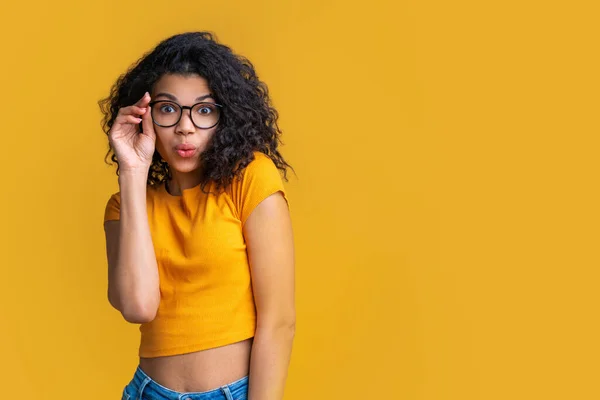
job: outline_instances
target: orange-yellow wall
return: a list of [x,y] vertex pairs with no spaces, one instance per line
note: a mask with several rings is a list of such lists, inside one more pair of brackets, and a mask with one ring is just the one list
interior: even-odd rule
[[2,6],[0,97],[3,172],[1,199],[0,381],[2,399],[117,399],[135,370],[138,339],[137,326],[128,324],[108,305],[102,217],[107,197],[118,188],[113,169],[102,163],[106,145],[96,101],[105,96],[116,76],[160,40],[180,31],[207,29],[253,61],[261,77],[268,83],[285,133],[283,150],[299,175],[288,183],[297,241],[298,328],[285,400],[328,399],[400,399],[415,400],[600,399],[599,293],[599,117],[598,6],[592,1],[319,1],[90,1],[18,2]]

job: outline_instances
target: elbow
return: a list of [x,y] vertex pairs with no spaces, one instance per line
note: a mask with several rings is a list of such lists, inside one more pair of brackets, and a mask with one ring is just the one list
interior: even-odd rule
[[275,320],[268,321],[263,321],[259,320],[257,324],[257,332],[263,332],[268,334],[277,336],[281,335],[292,339],[295,335],[296,329],[296,322],[294,317],[287,318],[283,317]]
[[278,324],[280,328],[287,332],[293,337],[295,335],[296,327],[296,315],[295,310],[291,310],[293,311],[288,312],[281,316],[278,320]]
[[292,335],[295,335],[296,325],[296,313],[294,309],[291,309],[293,310],[288,313],[287,313],[286,317],[282,319],[283,323],[283,324]]
[[152,306],[143,306],[133,304],[122,308],[121,313],[123,317],[126,321],[131,323],[140,324],[147,323],[153,321],[156,316],[157,312],[157,308]]
[[279,331],[282,338],[289,341],[293,341],[295,337],[295,321],[286,321],[279,326]]
[[156,316],[158,308],[158,301],[149,301],[151,300],[144,301],[131,299],[127,299],[127,301],[123,301],[123,299],[115,297],[115,294],[109,291],[108,295],[109,303],[122,314],[123,318],[128,322],[137,324],[141,324],[151,322]]
[[282,324],[282,327],[287,331],[289,332],[292,337],[295,336],[296,326],[296,322],[295,318],[285,320]]

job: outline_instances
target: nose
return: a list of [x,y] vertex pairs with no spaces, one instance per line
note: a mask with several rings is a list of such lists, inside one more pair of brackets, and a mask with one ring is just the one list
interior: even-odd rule
[[195,133],[196,128],[191,119],[190,114],[188,110],[183,110],[180,120],[176,126],[175,132],[181,134],[185,135]]

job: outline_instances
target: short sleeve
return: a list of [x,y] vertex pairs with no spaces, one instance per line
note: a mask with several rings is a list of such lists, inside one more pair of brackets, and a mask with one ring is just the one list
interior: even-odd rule
[[115,220],[120,220],[120,192],[117,192],[110,197],[106,205],[104,216],[104,221]]
[[289,201],[287,197],[280,172],[272,160],[264,154],[259,152],[254,153],[255,158],[245,169],[240,178],[233,179],[232,190],[233,200],[238,211],[239,218],[243,226],[252,212],[261,202],[274,193],[281,192],[289,207]]

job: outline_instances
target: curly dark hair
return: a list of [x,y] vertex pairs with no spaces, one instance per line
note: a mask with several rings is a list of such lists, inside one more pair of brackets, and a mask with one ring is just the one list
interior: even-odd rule
[[[203,163],[201,182],[202,191],[209,182],[215,182],[218,190],[228,186],[254,158],[253,152],[258,151],[268,155],[287,181],[287,168],[293,169],[284,159],[278,150],[281,132],[277,122],[278,113],[272,105],[266,84],[259,80],[252,63],[247,58],[233,53],[230,47],[218,43],[215,33],[203,31],[177,34],[160,42],[154,49],[146,53],[123,74],[117,80],[111,89],[109,96],[98,103],[103,114],[102,127],[107,137],[120,108],[134,104],[146,91],[150,92],[154,84],[165,74],[198,75],[207,80],[217,102],[224,105],[216,131],[206,150],[200,155]],[[171,177],[167,163],[155,149],[149,172],[147,184],[153,186],[160,184]],[[105,160],[109,165],[108,156],[117,166],[116,172],[119,176],[119,162],[110,144]]]

